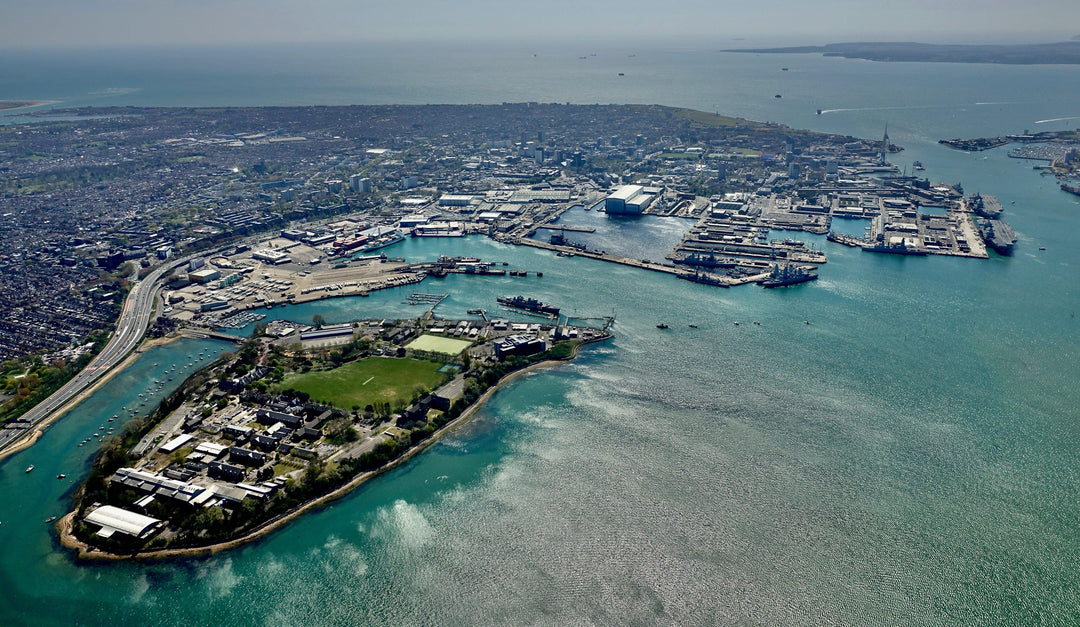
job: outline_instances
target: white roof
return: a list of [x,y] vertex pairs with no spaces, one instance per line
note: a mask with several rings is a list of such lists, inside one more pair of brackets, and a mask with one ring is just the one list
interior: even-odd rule
[[643,187],[636,185],[624,185],[610,195],[610,198],[628,200],[632,198],[643,191]]
[[210,442],[202,442],[196,447],[195,451],[200,453],[209,454],[213,456],[217,456],[224,452],[228,448],[227,446]]
[[160,451],[166,453],[170,453],[178,449],[194,438],[193,434],[183,434],[174,438],[160,447]]
[[162,521],[114,506],[106,505],[98,508],[85,517],[85,521],[92,524],[100,525],[102,529],[99,535],[103,534],[107,537],[116,531],[138,537]]

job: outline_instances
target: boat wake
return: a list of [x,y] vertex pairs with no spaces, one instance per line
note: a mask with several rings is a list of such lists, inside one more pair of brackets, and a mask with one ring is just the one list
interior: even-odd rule
[[1040,124],[1080,119],[1080,116],[1071,116],[1067,117],[1064,117],[1048,119],[1036,121],[1035,124]]

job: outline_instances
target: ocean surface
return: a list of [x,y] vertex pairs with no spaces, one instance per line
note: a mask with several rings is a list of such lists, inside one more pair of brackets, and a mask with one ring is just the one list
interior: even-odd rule
[[[0,99],[59,100],[56,106],[554,102],[661,103],[874,138],[885,130],[905,151],[891,158],[901,166],[920,159],[931,179],[998,196],[1020,240],[1014,257],[977,260],[876,256],[799,233],[829,254],[818,281],[786,289],[715,289],[636,269],[499,244],[481,237],[407,240],[386,251],[412,259],[469,254],[544,273],[542,278],[451,276],[407,288],[270,310],[269,315],[307,321],[318,312],[329,322],[417,314],[403,302],[411,291],[448,293],[436,313],[452,319],[503,294],[531,294],[581,317],[616,314],[615,339],[588,348],[572,363],[529,375],[499,391],[478,415],[413,461],[260,541],[213,558],[140,564],[81,563],[59,547],[47,517],[68,512],[70,490],[84,476],[94,447],[77,445],[110,417],[163,394],[154,384],[171,365],[197,367],[228,345],[187,340],[153,350],[51,428],[35,446],[0,463],[0,625],[665,625],[1066,625],[1080,623],[1080,320],[1080,202],[1003,149],[965,155],[936,144],[942,138],[1072,128],[1080,115],[1080,67],[878,63],[797,55],[742,55],[705,50],[581,50],[322,47],[2,54]],[[684,221],[652,219],[621,221],[578,209],[598,230],[594,241],[659,260]],[[7,124],[33,115],[0,116]],[[861,221],[843,230],[861,234]]]

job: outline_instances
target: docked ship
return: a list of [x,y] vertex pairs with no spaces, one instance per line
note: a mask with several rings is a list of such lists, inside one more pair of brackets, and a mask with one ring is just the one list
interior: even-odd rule
[[765,288],[772,288],[786,286],[816,280],[819,276],[815,273],[798,266],[774,264],[770,276],[757,282]]
[[547,314],[558,315],[560,311],[559,308],[542,302],[536,299],[518,295],[511,297],[503,296],[497,297],[497,302],[502,305],[515,308]]
[[852,247],[861,247],[866,245],[866,241],[862,239],[848,235],[831,231],[829,231],[826,236],[827,240],[847,246]]
[[975,193],[970,197],[973,210],[980,216],[991,219],[997,219],[1003,211],[1003,208],[999,201],[994,196]]
[[891,254],[915,256],[925,256],[929,253],[924,249],[908,243],[907,238],[898,238],[898,237],[889,242],[881,241],[862,245],[862,250],[870,252],[875,252]]
[[1065,183],[1061,183],[1060,188],[1061,190],[1075,195],[1080,196],[1080,186],[1072,186]]
[[691,253],[683,258],[674,260],[675,264],[689,265],[715,268],[720,267],[730,268],[731,267],[736,267],[736,262],[727,257],[718,257],[712,253]]
[[401,231],[397,229],[393,229],[379,235],[365,247],[361,251],[367,253],[404,241],[405,237]]
[[697,283],[721,287],[725,288],[729,288],[730,284],[724,281],[723,277],[711,273],[700,271],[681,271],[676,274],[678,278]]
[[980,233],[987,245],[1001,255],[1011,255],[1017,239],[1013,230],[1009,224],[1000,220],[986,220],[980,226]]

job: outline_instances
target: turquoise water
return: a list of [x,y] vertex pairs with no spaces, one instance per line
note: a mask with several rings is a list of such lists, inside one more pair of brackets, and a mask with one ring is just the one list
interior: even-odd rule
[[[645,60],[668,71],[612,93],[612,99],[683,104],[832,131],[878,136],[886,118],[893,140],[909,149],[896,159],[923,161],[929,177],[999,196],[1020,239],[1015,257],[984,260],[876,256],[801,234],[829,254],[818,281],[780,290],[711,288],[636,269],[497,244],[484,238],[410,239],[387,251],[414,260],[469,254],[544,273],[544,278],[449,277],[395,290],[266,311],[305,322],[318,312],[328,321],[419,315],[402,301],[413,290],[451,294],[436,312],[453,318],[504,293],[527,293],[590,317],[617,312],[614,340],[589,348],[573,363],[530,375],[499,391],[475,418],[411,462],[259,542],[215,558],[150,564],[76,563],[57,546],[45,518],[65,511],[67,483],[54,479],[59,471],[77,480],[91,453],[74,445],[175,362],[187,364],[205,345],[187,342],[149,351],[132,369],[47,431],[40,443],[0,464],[0,625],[589,624],[954,625],[1080,623],[1080,507],[1077,500],[1080,389],[1079,255],[1072,243],[1080,220],[1080,203],[1001,149],[968,155],[937,146],[938,137],[1017,131],[1040,120],[1076,114],[1076,69],[889,64],[797,57],[739,57],[739,63],[689,51]],[[592,84],[540,83],[557,100],[589,101],[604,77],[599,70]],[[640,242],[664,238],[648,220],[616,225]],[[506,101],[532,88],[505,68]],[[480,100],[469,81],[439,100]],[[402,87],[427,96],[423,82],[406,80]],[[311,101],[336,98],[332,90],[316,92]],[[818,107],[857,109],[814,115]],[[752,98],[767,93],[757,113]],[[502,59],[510,69],[528,62]]]

